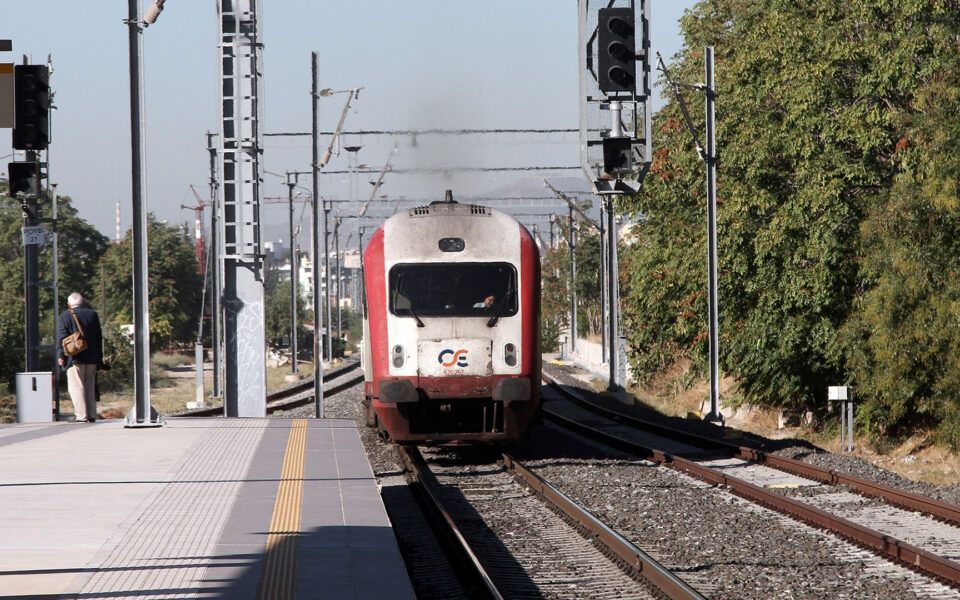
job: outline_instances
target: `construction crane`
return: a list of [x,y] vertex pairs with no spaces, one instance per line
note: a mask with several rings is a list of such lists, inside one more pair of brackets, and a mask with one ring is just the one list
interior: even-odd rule
[[203,212],[206,205],[196,190],[192,183],[189,186],[197,201],[197,206],[188,206],[181,204],[181,209],[195,210],[195,249],[197,261],[197,273],[203,275],[206,263],[205,259],[204,246]]

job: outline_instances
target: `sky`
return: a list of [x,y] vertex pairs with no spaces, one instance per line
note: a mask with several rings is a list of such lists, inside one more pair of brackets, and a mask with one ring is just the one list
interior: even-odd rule
[[[346,131],[448,128],[577,128],[579,116],[576,0],[349,0],[263,0],[263,132],[310,132],[311,51],[319,52],[320,88],[363,88],[345,120]],[[126,1],[0,0],[0,39],[12,39],[13,52],[0,52],[0,62],[19,62],[28,54],[35,65],[51,59],[56,110],[53,114],[48,170],[60,194],[69,195],[80,216],[113,239],[118,201],[123,233],[131,224],[129,64]],[[158,21],[144,31],[147,209],[170,224],[193,223],[196,193],[207,202],[209,170],[206,131],[217,133],[217,1],[168,0]],[[390,163],[395,168],[474,166],[577,166],[579,145],[577,133],[542,135],[499,134],[491,136],[345,137],[344,144],[361,146],[355,161],[378,171],[397,146]],[[264,137],[263,223],[268,241],[286,228],[287,218],[285,171],[309,171],[311,157],[309,137]],[[453,188],[456,196],[474,196],[505,189],[545,174],[388,174],[380,191],[388,199],[442,199],[444,189]],[[667,59],[681,49],[678,20],[694,0],[652,0],[651,45]],[[376,174],[329,174],[320,178],[320,194],[329,199],[369,199]],[[337,94],[320,99],[320,129],[334,129],[347,95]],[[350,170],[352,154],[343,150],[324,170]],[[583,175],[574,170],[549,174],[568,184]],[[8,134],[0,133],[0,156],[13,153]],[[302,176],[298,193],[309,194],[310,177]],[[371,214],[389,214],[389,201],[371,209]],[[0,159],[2,177],[12,157]]]

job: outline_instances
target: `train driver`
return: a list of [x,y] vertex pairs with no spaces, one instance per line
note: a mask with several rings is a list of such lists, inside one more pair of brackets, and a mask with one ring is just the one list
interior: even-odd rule
[[474,304],[472,308],[490,308],[494,305],[496,298],[494,295],[490,295],[485,297],[483,301]]

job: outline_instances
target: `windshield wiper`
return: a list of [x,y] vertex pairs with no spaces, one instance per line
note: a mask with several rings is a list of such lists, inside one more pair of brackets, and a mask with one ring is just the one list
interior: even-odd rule
[[499,320],[508,307],[508,303],[513,293],[512,289],[505,294],[503,298],[497,306],[493,315],[487,322],[487,327],[492,327],[496,326]]
[[[416,321],[418,327],[422,328],[426,326],[425,325],[416,313],[413,308],[413,303],[410,299],[408,301],[410,305],[407,309],[410,315],[413,316]],[[400,274],[398,278],[394,292],[398,296],[400,296],[399,292],[403,287],[404,275]],[[397,302],[395,298],[394,303]]]
[[413,316],[416,321],[418,327],[422,328],[426,326],[423,322],[415,312],[411,306],[408,310],[410,315]]

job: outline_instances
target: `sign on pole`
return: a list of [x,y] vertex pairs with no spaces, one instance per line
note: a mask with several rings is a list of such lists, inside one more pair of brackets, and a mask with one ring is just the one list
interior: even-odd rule
[[0,128],[12,128],[14,125],[14,105],[15,97],[14,74],[14,63],[0,63]]
[[45,232],[43,226],[28,226],[22,227],[22,231],[23,243],[25,246],[30,245],[42,245],[45,241]]

